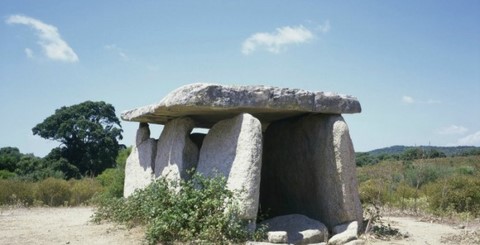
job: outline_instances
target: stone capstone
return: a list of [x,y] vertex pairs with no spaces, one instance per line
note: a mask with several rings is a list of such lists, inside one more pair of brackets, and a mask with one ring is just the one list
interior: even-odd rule
[[197,146],[190,138],[190,134],[194,126],[194,122],[189,118],[178,118],[168,122],[165,126],[158,141],[154,168],[156,177],[164,176],[171,180],[176,181],[183,179],[188,179],[188,171],[196,167],[198,160],[198,150]]
[[357,188],[354,152],[347,127],[341,115],[331,115],[317,114],[282,120],[272,123],[267,129],[264,135],[264,147],[262,169],[260,202],[263,211],[272,217],[294,213],[303,214],[315,219],[320,220],[330,228],[346,222],[362,220],[362,211]]
[[198,164],[197,172],[205,176],[210,177],[217,175],[226,177],[227,181],[227,188],[237,193],[238,206],[240,210],[240,218],[255,223],[259,202],[260,174],[262,159],[262,137],[261,124],[258,119],[247,113],[243,113],[233,118],[224,120],[215,124],[210,130],[203,141]]
[[[322,223],[316,220],[311,219],[306,216],[298,214],[289,214],[291,215],[280,216],[269,219],[261,222],[262,225],[266,225],[268,233],[273,232],[286,232],[287,234],[289,244],[308,244],[324,242],[328,241],[328,230],[326,226]],[[275,243],[274,242],[269,239],[269,242]]]
[[150,138],[150,132],[148,124],[142,122],[138,130],[137,129],[136,144],[132,147],[132,151],[126,161],[125,169],[124,192],[124,197],[128,197],[137,189],[141,189],[145,187],[153,181],[153,174],[154,158],[157,146],[157,140]]
[[233,117],[241,113],[248,113],[259,119],[263,124],[289,117],[310,113],[326,113],[330,114],[357,113],[361,112],[361,105],[355,97],[326,92],[314,92],[298,89],[294,89],[265,86],[227,86],[216,84],[196,83],[183,86],[170,93],[159,103],[123,112],[121,116],[123,120],[132,121],[165,124],[172,119],[187,116],[193,119],[196,127],[210,127],[219,121]]

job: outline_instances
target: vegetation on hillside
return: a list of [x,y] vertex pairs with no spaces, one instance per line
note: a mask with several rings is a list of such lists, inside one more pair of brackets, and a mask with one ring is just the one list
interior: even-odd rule
[[468,214],[474,216],[480,216],[480,155],[463,156],[432,158],[395,159],[389,158],[381,160],[374,164],[366,164],[357,168],[361,199],[364,204],[372,204],[397,208],[401,210],[415,212],[428,212],[438,215],[461,214]]

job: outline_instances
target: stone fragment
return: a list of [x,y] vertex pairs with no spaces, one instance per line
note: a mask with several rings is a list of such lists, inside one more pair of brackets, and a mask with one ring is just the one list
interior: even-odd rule
[[150,138],[150,132],[148,124],[144,123],[140,123],[140,127],[137,131],[136,138],[136,144],[132,147],[132,151],[126,161],[124,187],[124,197],[128,197],[137,189],[142,189],[152,182],[153,178],[153,166],[157,143],[156,140]]
[[306,216],[298,214],[292,214],[288,215],[280,216],[270,219],[266,220],[261,223],[262,225],[266,225],[268,231],[283,231],[287,232],[288,242],[290,244],[308,244],[324,242],[328,241],[328,230],[326,226],[322,223],[316,220],[311,219]]
[[361,105],[355,97],[326,92],[314,92],[298,89],[294,89],[265,86],[227,86],[216,84],[196,83],[183,86],[170,93],[159,103],[124,112],[121,116],[123,120],[164,124],[174,118],[187,116],[193,119],[197,127],[210,127],[218,121],[231,118],[241,113],[248,113],[259,119],[263,123],[268,123],[277,120],[309,113],[323,113],[336,114],[361,112]]
[[262,168],[260,203],[262,210],[272,216],[284,215],[294,213],[302,214],[317,220],[321,220],[330,229],[339,224],[355,220],[362,221],[362,213],[357,186],[354,152],[347,125],[341,115],[333,115],[317,114],[288,119],[271,123],[264,135],[264,150]]
[[345,245],[364,245],[365,243],[365,241],[360,239],[356,239],[358,240],[355,240],[345,243]]
[[196,167],[198,160],[198,148],[192,141],[190,138],[190,133],[195,125],[190,118],[177,118],[167,123],[164,127],[157,144],[157,152],[155,160],[155,177],[163,176],[173,181],[178,181],[181,179],[189,179],[188,171]]
[[243,113],[233,118],[221,121],[214,125],[209,131],[203,142],[198,163],[197,172],[208,177],[212,177],[218,174],[227,178],[227,188],[237,193],[241,218],[252,222],[250,228],[254,226],[258,209],[258,205],[260,182],[260,174],[262,159],[262,138],[261,125],[258,119],[247,113]]
[[343,224],[335,226],[332,230],[332,231],[334,235],[329,239],[328,244],[337,245],[341,245],[346,244],[346,243],[357,239],[359,237],[357,236],[358,230],[358,225],[357,221],[353,221],[353,222]]
[[267,232],[268,241],[271,243],[287,243],[288,241],[288,236],[286,231],[270,231],[272,232]]

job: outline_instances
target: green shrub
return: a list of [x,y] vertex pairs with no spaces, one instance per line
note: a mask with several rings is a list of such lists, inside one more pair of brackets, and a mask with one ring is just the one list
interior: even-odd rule
[[75,206],[88,203],[89,200],[96,194],[102,192],[102,187],[99,182],[92,178],[84,178],[80,180],[73,179],[69,181],[70,187],[70,191],[71,195],[70,196],[69,205]]
[[69,183],[66,180],[53,178],[51,177],[41,181],[37,184],[36,198],[40,201],[49,206],[58,206],[68,204],[69,199],[70,201],[71,192]]
[[10,179],[8,180],[0,180],[0,205],[19,205],[28,206],[32,205],[34,201],[34,197],[35,183],[21,181],[17,180]]
[[452,176],[446,179],[433,183],[426,187],[429,198],[430,207],[435,211],[446,211],[451,209],[457,212],[469,212],[476,216],[480,215],[480,180],[478,177],[465,175],[458,175],[456,176]]
[[16,175],[16,174],[7,170],[0,170],[0,179],[11,179],[17,176]]
[[125,174],[123,169],[117,168],[109,168],[105,170],[99,175],[96,178],[101,185],[104,189],[103,193],[101,194],[106,198],[111,198],[115,197],[118,198],[123,196]]
[[146,238],[149,244],[155,244],[160,241],[168,243],[173,242],[202,242],[215,244],[233,242],[241,242],[252,238],[252,234],[247,231],[247,224],[238,217],[238,212],[233,197],[234,193],[226,189],[226,179],[221,177],[207,178],[195,174],[190,181],[181,181],[177,183],[173,183],[161,178],[144,189],[136,191],[133,195],[126,199],[111,199],[103,200],[95,214],[95,221],[106,219],[132,226],[139,224],[146,224]]

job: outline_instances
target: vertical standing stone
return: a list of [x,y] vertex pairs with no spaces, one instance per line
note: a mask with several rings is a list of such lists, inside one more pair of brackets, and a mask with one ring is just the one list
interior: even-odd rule
[[194,122],[189,118],[178,118],[168,122],[165,126],[158,141],[157,148],[157,154],[155,160],[155,176],[157,177],[164,176],[171,180],[176,181],[182,179],[186,179],[189,177],[187,171],[196,167],[198,160],[198,149],[195,143],[193,143],[189,136],[194,126]]
[[137,189],[142,189],[152,182],[153,176],[153,165],[156,149],[156,140],[150,138],[150,131],[147,123],[140,123],[139,128],[137,132],[135,145],[133,146],[132,151],[127,159],[125,169],[124,193],[124,197],[128,197]]
[[320,221],[332,228],[336,225],[355,220],[361,222],[362,216],[362,211],[359,199],[356,180],[354,152],[347,125],[341,115],[332,115],[320,114],[285,120],[272,123],[265,132],[261,190],[261,209],[271,216],[299,213]]
[[219,174],[227,177],[227,188],[233,191],[239,191],[238,199],[240,211],[240,217],[245,220],[253,221],[252,225],[254,226],[258,210],[258,206],[261,171],[262,145],[262,129],[260,121],[248,113],[243,113],[233,118],[224,120],[219,122],[212,127],[203,142],[200,154],[197,172],[210,177]]

